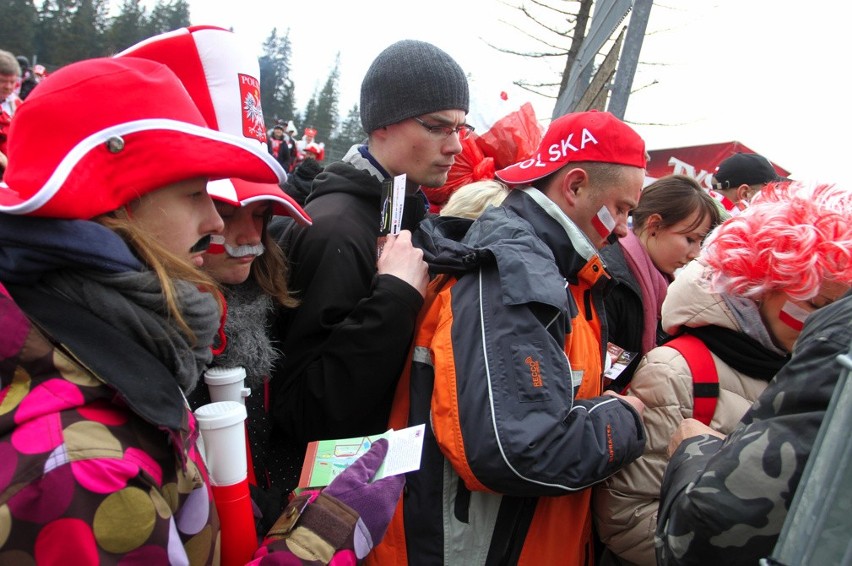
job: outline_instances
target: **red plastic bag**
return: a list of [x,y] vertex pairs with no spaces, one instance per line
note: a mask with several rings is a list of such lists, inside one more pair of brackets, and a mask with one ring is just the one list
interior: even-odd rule
[[475,133],[461,142],[462,152],[455,157],[455,162],[448,175],[447,181],[443,186],[436,188],[422,188],[430,203],[430,212],[438,213],[454,191],[465,184],[484,179],[493,179],[495,168],[493,159],[484,155],[477,142],[478,137]]
[[528,158],[535,152],[543,135],[543,129],[537,119],[531,103],[527,102],[518,109],[509,113],[498,119],[482,134],[475,133],[461,142],[463,151],[455,157],[455,162],[449,173],[447,181],[441,188],[422,188],[429,200],[431,212],[438,213],[453,192],[462,186],[477,181],[494,178],[495,171]]
[[496,171],[526,159],[534,154],[543,136],[542,128],[537,119],[531,103],[527,102],[518,109],[497,120],[492,126],[477,139],[477,143],[485,156],[493,158]]

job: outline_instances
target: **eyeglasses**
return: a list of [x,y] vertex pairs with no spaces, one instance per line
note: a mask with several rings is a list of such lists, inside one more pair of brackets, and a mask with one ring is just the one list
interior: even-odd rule
[[454,133],[458,134],[459,140],[465,140],[473,133],[474,127],[468,124],[462,124],[454,128],[450,126],[442,125],[430,125],[419,118],[414,117],[412,118],[431,134],[435,138],[445,139]]

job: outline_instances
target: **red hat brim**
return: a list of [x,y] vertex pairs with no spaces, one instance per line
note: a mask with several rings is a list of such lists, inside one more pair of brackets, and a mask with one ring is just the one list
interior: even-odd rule
[[312,221],[310,217],[296,201],[288,195],[276,184],[262,183],[255,183],[241,179],[231,178],[208,183],[207,190],[212,198],[235,206],[245,206],[256,201],[271,201],[273,205],[273,213],[277,215],[289,216],[295,219],[301,225],[311,225]]
[[[195,178],[216,179],[237,177],[256,182],[282,183],[287,175],[264,146],[209,128],[179,80],[166,66],[151,61],[127,57],[86,60],[60,69],[36,89],[17,112],[9,133],[9,164],[0,187],[0,212],[60,218],[87,219],[112,211],[147,193],[177,182]],[[45,131],[53,132],[50,143],[45,143]]]

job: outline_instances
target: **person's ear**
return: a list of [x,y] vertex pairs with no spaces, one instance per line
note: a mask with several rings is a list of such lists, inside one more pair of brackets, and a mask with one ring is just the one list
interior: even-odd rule
[[560,191],[567,203],[572,207],[576,205],[582,191],[589,191],[588,182],[588,175],[583,169],[575,168],[569,170],[563,177],[561,182]]
[[750,186],[747,184],[743,184],[736,188],[736,192],[737,202],[744,201],[748,201],[750,194]]
[[649,215],[646,221],[642,231],[647,232],[653,235],[656,235],[656,232],[661,229],[663,221],[662,216],[658,213],[654,213]]
[[374,139],[383,141],[388,138],[389,130],[387,126],[376,129],[370,133],[369,137]]

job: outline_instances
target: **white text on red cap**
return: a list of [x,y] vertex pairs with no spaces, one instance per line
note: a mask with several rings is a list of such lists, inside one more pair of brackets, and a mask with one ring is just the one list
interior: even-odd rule
[[[565,160],[569,153],[583,150],[588,143],[598,144],[597,140],[587,128],[583,128],[581,135],[581,139],[578,147],[572,144],[572,140],[576,132],[570,134],[559,143],[554,143],[547,148],[547,153],[550,157],[547,162],[551,163]],[[540,160],[541,156],[541,151],[537,155],[519,164],[518,168],[525,169],[532,167],[544,167],[547,165]]]

